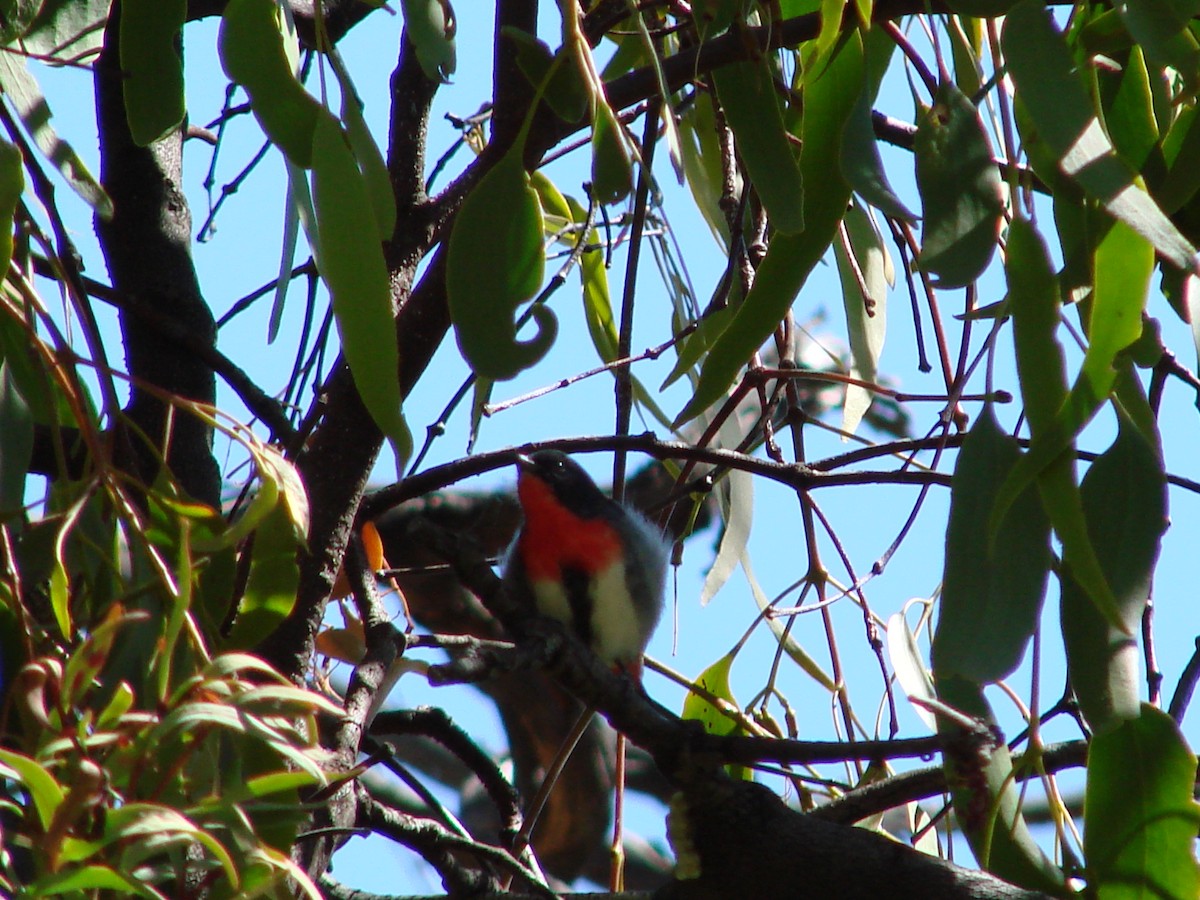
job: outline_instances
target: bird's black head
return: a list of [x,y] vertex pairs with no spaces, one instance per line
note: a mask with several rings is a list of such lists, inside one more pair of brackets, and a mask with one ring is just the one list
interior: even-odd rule
[[577,515],[585,517],[600,515],[611,501],[599,488],[583,468],[562,451],[546,449],[527,455],[522,454],[517,457],[517,464],[522,477],[535,477],[549,487],[560,502]]

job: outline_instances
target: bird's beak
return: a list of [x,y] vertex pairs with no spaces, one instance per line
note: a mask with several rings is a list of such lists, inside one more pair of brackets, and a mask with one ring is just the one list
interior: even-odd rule
[[531,473],[537,471],[537,464],[528,454],[518,454],[515,459],[516,464],[520,473],[529,472]]

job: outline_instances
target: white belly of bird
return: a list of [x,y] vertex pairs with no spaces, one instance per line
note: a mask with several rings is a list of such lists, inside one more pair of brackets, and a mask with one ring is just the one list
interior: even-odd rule
[[[641,630],[634,605],[628,591],[624,563],[618,560],[596,575],[589,583],[589,593],[593,600],[590,625],[592,634],[591,648],[605,663],[638,660],[643,650]],[[559,581],[536,581],[533,585],[536,603],[541,613],[571,625],[573,616],[566,592]]]

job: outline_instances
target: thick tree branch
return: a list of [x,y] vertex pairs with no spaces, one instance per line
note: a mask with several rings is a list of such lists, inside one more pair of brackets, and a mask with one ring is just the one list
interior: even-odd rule
[[[148,306],[199,341],[215,347],[215,322],[199,287],[190,254],[191,216],[182,187],[182,129],[177,129],[148,147],[138,147],[131,138],[124,103],[119,41],[120,4],[114,2],[105,32],[105,43],[95,67],[95,89],[100,142],[101,180],[116,210],[111,220],[96,219],[96,229],[115,291]],[[190,352],[164,352],[161,332],[136,315],[120,315],[129,373],[135,379],[127,412],[132,424],[152,441],[162,441],[170,413],[167,405],[136,386],[139,380],[171,393],[208,404],[216,402],[215,378],[211,367]],[[183,487],[194,497],[217,507],[220,501],[220,473],[212,452],[212,429],[190,415],[173,415],[166,460]],[[151,482],[158,460],[139,440],[131,442],[144,481]]]

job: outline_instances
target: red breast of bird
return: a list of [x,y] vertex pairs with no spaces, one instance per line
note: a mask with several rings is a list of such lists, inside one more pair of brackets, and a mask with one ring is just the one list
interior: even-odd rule
[[508,558],[505,575],[508,586],[531,599],[540,613],[566,623],[603,661],[639,678],[644,650],[661,614],[668,549],[663,537],[644,518],[609,499],[572,459],[554,451],[545,451],[524,458],[519,467],[518,495],[525,521]]

